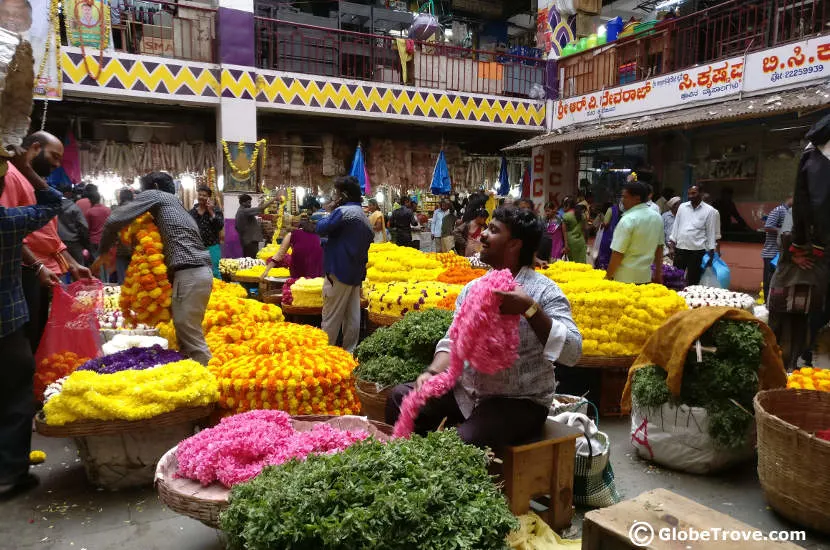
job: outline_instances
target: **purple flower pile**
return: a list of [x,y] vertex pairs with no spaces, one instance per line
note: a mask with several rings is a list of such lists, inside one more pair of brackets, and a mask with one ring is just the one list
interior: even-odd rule
[[[684,270],[676,268],[672,266],[663,264],[663,285],[672,290],[681,291],[686,288],[687,284],[686,283]],[[654,265],[652,265],[652,273],[654,269]]]
[[114,354],[93,359],[80,366],[77,370],[89,370],[101,374],[111,374],[127,370],[144,370],[158,365],[170,363],[186,359],[183,355],[173,350],[166,350],[157,345],[147,348],[131,348]]

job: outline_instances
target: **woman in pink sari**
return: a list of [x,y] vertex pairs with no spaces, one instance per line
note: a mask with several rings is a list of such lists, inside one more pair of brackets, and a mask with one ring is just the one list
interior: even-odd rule
[[299,226],[286,235],[282,242],[279,251],[266,263],[266,269],[261,278],[264,279],[271,268],[282,263],[286,256],[289,246],[292,250],[291,259],[289,268],[291,278],[296,279],[303,278],[312,278],[323,277],[323,251],[320,238],[315,231],[313,222],[310,221],[308,215],[304,213],[300,217]]
[[546,231],[543,243],[550,246],[549,250],[546,245],[544,250],[540,250],[539,259],[547,261],[555,261],[561,259],[566,245],[562,219],[554,203],[549,202],[545,206],[545,217]]

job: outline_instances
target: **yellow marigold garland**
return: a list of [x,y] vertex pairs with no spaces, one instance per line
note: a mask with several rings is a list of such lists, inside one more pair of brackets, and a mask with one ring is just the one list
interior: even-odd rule
[[122,242],[133,247],[133,253],[122,288],[119,301],[126,324],[134,326],[139,323],[150,325],[155,325],[171,318],[170,308],[172,299],[172,286],[168,278],[161,236],[151,214],[146,213],[135,220],[121,232]]

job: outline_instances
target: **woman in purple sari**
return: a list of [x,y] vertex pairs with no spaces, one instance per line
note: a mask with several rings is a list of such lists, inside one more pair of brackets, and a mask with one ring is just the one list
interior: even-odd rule
[[309,219],[308,215],[304,213],[300,217],[299,225],[284,237],[280,249],[267,263],[266,269],[262,276],[263,280],[272,267],[281,264],[285,258],[289,247],[292,249],[291,259],[289,268],[291,278],[297,279],[302,278],[312,278],[323,277],[323,251],[320,238],[315,231],[314,224]]
[[604,270],[608,268],[611,256],[611,245],[615,229],[622,215],[620,206],[615,203],[610,206],[607,210],[602,224],[603,232],[598,255],[595,262],[595,268]]
[[545,206],[545,216],[546,232],[543,242],[550,245],[550,249],[543,251],[550,254],[548,258],[542,257],[548,254],[540,254],[538,258],[552,262],[561,259],[566,245],[565,236],[562,219],[554,203],[547,203]]

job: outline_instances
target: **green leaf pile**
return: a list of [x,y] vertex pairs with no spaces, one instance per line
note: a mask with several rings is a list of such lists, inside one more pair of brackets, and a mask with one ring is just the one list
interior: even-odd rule
[[353,375],[357,378],[385,386],[389,386],[413,381],[431,363],[437,343],[444,337],[452,321],[453,312],[436,309],[430,309],[423,311],[411,311],[392,326],[380,328],[358,345],[355,351],[355,356],[359,364]]
[[685,364],[679,400],[674,401],[666,385],[667,373],[661,368],[653,365],[636,371],[632,383],[632,397],[637,406],[648,408],[658,407],[671,400],[675,405],[683,404],[706,409],[709,419],[709,434],[717,446],[726,449],[744,447],[747,443],[754,417],[746,412],[754,410],[752,401],[759,388],[758,371],[761,365],[761,353],[764,342],[760,328],[753,322],[720,320],[700,338],[703,347],[717,347],[716,353],[704,352],[702,363],[698,364],[695,349],[690,349]]
[[506,535],[518,526],[503,497],[489,477],[484,451],[461,442],[454,429],[385,443],[370,440],[356,444],[337,454],[309,456],[305,462],[295,461],[268,468],[251,481],[234,487],[230,497],[230,505],[220,518],[231,548],[251,550],[270,550],[278,548],[308,548],[332,550],[375,549],[504,549]]

